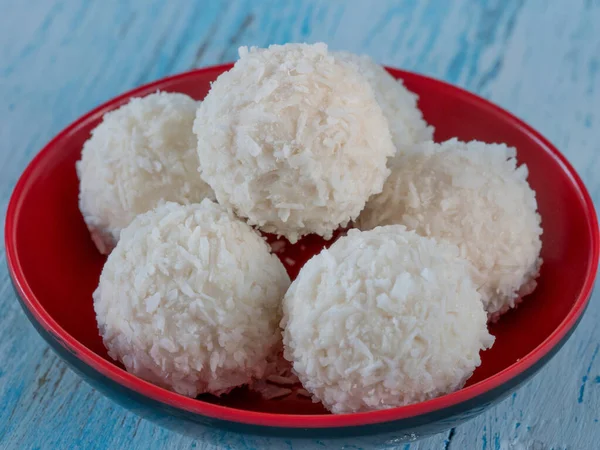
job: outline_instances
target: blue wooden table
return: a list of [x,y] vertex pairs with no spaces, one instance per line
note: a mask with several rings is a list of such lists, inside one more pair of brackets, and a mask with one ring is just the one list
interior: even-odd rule
[[[343,1],[339,0],[265,1],[178,1],[0,0],[0,209],[3,215],[14,183],[33,155],[58,131],[89,109],[128,89],[163,76],[196,67],[234,60],[238,45],[264,45],[297,41],[325,41],[333,48],[368,53],[381,62],[441,78],[489,98],[532,124],[562,150],[580,173],[598,205],[600,201],[600,0],[535,0]],[[216,448],[265,448],[269,440],[213,433],[201,442],[160,428],[124,410],[94,391],[57,359],[27,321],[11,291],[2,246],[0,266],[0,448],[99,448],[103,449]],[[577,332],[546,368],[516,394],[483,415],[447,433],[398,447],[402,449],[505,450],[600,449],[600,294],[598,290]]]

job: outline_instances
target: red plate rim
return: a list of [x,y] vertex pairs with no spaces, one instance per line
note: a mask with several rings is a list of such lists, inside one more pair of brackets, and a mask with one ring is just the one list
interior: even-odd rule
[[421,78],[445,90],[454,90],[471,102],[502,115],[515,126],[535,140],[559,163],[576,188],[583,203],[592,238],[592,259],[589,263],[583,287],[569,313],[547,339],[527,355],[503,370],[488,378],[461,390],[424,402],[385,410],[338,415],[300,415],[267,413],[243,410],[208,403],[183,396],[159,387],[138,378],[99,356],[68,334],[43,308],[28,284],[20,263],[16,242],[16,228],[24,192],[28,186],[30,176],[40,162],[62,138],[93,116],[104,112],[130,97],[160,86],[167,82],[188,78],[205,71],[219,69],[226,70],[231,67],[231,63],[194,70],[163,78],[131,90],[104,103],[83,116],[64,129],[43,148],[31,161],[17,182],[8,206],[5,227],[5,246],[9,271],[24,305],[43,328],[57,338],[61,345],[89,366],[108,378],[144,396],[187,412],[222,420],[252,425],[282,428],[323,428],[355,426],[380,423],[409,418],[454,406],[483,394],[507,382],[534,365],[565,337],[584,311],[591,295],[597,270],[600,251],[598,221],[592,200],[581,179],[566,158],[546,139],[531,127],[507,111],[476,95],[454,85],[423,75],[392,68],[386,67],[393,75],[403,78]]

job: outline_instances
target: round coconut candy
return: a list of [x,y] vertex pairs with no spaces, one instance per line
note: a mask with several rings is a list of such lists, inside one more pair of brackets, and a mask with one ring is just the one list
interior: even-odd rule
[[487,331],[486,318],[480,297],[469,275],[467,262],[460,257],[458,248],[451,244],[420,236],[398,224],[364,232],[353,230],[309,261],[302,269],[285,296],[283,305],[284,355],[292,364],[305,389],[334,413],[359,412],[394,407],[423,401],[460,389],[480,363],[480,350],[489,348],[495,339]]
[[192,129],[198,102],[183,94],[159,92],[142,98],[133,98],[130,102],[116,110],[105,114],[102,121],[92,132],[91,136],[84,145],[81,159],[76,165],[80,183],[79,206],[96,245],[101,253],[108,254],[119,239],[120,231],[138,215],[147,211],[166,201],[172,201],[184,204],[199,202],[205,198],[214,199],[214,194],[209,186],[199,177],[198,168],[197,141]]
[[240,58],[231,70],[219,76],[199,108],[194,126],[199,141],[198,152],[202,162],[201,176],[214,190],[218,201],[266,232],[282,236],[294,243],[303,235],[315,233],[329,239],[335,229],[356,218],[371,195],[380,192],[389,171],[386,167],[387,158],[395,153],[387,121],[367,80],[349,65],[336,60],[324,44],[289,44],[271,46],[266,49],[240,47]]
[[418,96],[406,88],[401,80],[397,80],[382,67],[366,55],[359,55],[348,52],[333,52],[336,58],[351,65],[363,75],[372,86],[376,99],[381,107],[384,114],[388,120],[393,141],[397,149],[401,150],[413,144],[433,139],[434,128],[426,123],[420,110],[417,105]]
[[402,224],[422,235],[446,240],[459,246],[462,256],[472,263],[472,277],[482,296],[485,308],[491,320],[495,320],[503,313],[514,306],[517,301],[534,290],[542,261],[540,257],[542,228],[534,192],[527,182],[528,170],[526,165],[517,166],[516,150],[503,144],[490,144],[474,141],[466,143],[453,139],[440,144],[429,142],[416,146],[404,155],[398,155],[389,163],[392,172],[385,185],[383,192],[370,200],[357,221],[357,225],[365,231],[379,225]]
[[279,328],[281,301],[290,283],[289,277],[277,257],[271,254],[265,241],[248,225],[233,217],[220,206],[207,199],[200,204],[186,205],[168,203],[139,216],[122,232],[119,242],[108,258],[93,296],[100,333],[111,357],[123,363],[128,371],[150,382],[190,397],[203,393],[220,394],[263,377],[273,353],[280,349],[281,334]]

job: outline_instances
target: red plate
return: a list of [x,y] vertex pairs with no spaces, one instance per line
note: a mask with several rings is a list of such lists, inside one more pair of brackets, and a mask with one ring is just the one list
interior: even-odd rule
[[[183,92],[201,100],[207,92],[210,82],[230,66],[220,66],[185,73],[141,87],[110,101],[81,118],[58,135],[35,158],[18,181],[8,209],[5,237],[9,268],[22,303],[32,321],[63,357],[74,355],[71,364],[95,380],[96,385],[113,383],[158,405],[168,405],[183,413],[238,423],[276,427],[307,428],[341,427],[397,421],[463,405],[468,409],[494,400],[485,396],[498,397],[506,392],[504,385],[516,386],[518,378],[546,360],[571,332],[584,310],[591,293],[598,262],[598,223],[592,202],[581,180],[563,156],[546,140],[527,125],[505,111],[478,97],[445,83],[411,73],[390,69],[394,76],[403,78],[408,88],[418,93],[425,118],[436,127],[436,141],[456,137],[464,140],[476,139],[491,142],[504,142],[517,148],[519,161],[529,166],[531,186],[536,190],[544,227],[542,255],[544,262],[537,290],[516,310],[505,315],[490,331],[498,338],[493,348],[483,353],[483,363],[463,390],[427,402],[376,412],[334,416],[326,413],[320,405],[294,398],[265,401],[243,390],[237,390],[221,399],[205,396],[199,399],[190,399],[149,384],[127,373],[107,356],[97,331],[91,296],[96,285],[104,260],[95,249],[77,207],[78,184],[74,168],[83,144],[104,113],[126,103],[131,96],[141,96],[158,90]],[[290,257],[297,262],[289,271],[295,276],[302,262],[322,247],[323,241],[309,237],[284,252],[282,259]]]

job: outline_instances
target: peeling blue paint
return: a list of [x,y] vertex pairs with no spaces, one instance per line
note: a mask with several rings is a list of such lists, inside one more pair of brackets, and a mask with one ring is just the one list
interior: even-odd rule
[[311,28],[311,23],[310,23],[313,10],[313,6],[309,5],[305,14],[304,21],[303,19],[301,30],[301,34],[304,38],[308,36],[310,34]]
[[482,450],[486,450],[487,448],[487,430],[486,426],[483,427],[482,442]]
[[335,10],[334,18],[329,29],[329,34],[330,36],[334,36],[337,31],[338,31],[341,20],[344,13],[344,9],[342,5],[339,5],[336,11]]
[[585,386],[588,380],[592,367],[597,355],[600,348],[600,344],[596,346],[585,374],[582,378],[582,383],[580,387],[578,401],[578,403],[582,403],[583,401],[585,390]]

